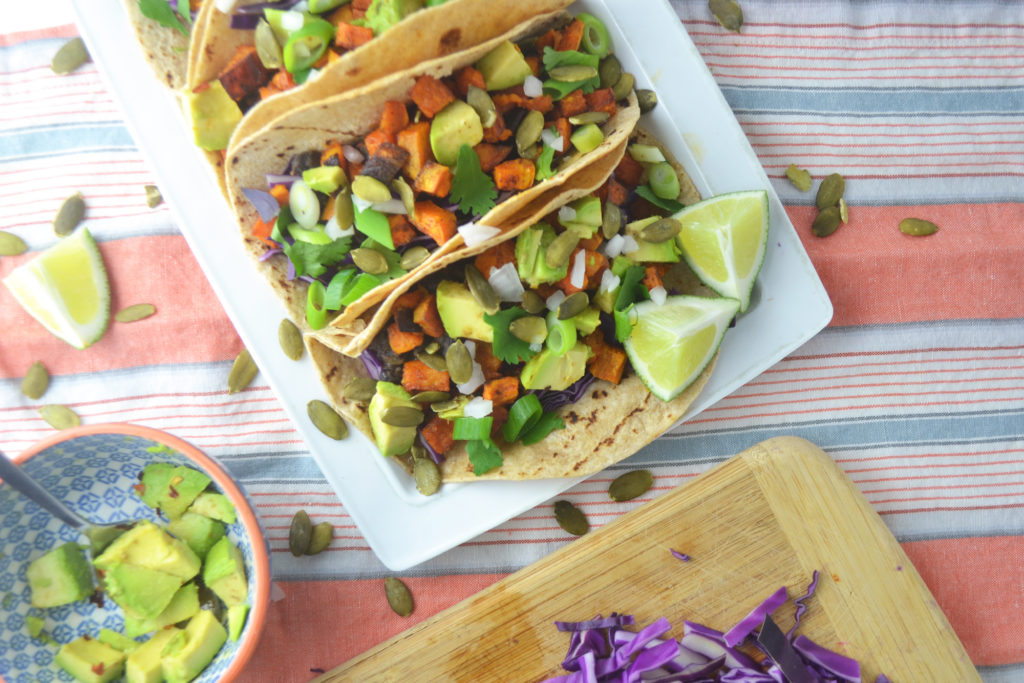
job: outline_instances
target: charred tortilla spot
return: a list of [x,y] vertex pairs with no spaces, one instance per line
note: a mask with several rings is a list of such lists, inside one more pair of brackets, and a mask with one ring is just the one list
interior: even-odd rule
[[443,53],[447,53],[455,51],[457,49],[461,39],[461,29],[457,28],[453,28],[442,35],[440,39],[439,47]]
[[571,424],[575,425],[580,419],[579,415],[573,411],[569,411],[564,417],[565,421]]

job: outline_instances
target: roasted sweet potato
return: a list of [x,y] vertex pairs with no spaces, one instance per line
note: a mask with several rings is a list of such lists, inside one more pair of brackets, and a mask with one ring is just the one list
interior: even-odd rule
[[511,404],[518,398],[519,392],[519,379],[516,377],[500,377],[484,383],[482,397],[487,400],[491,400],[494,406],[499,406]]
[[[590,288],[592,279],[607,266],[607,258],[599,252],[581,247],[575,250],[570,258],[568,271],[567,275],[555,284],[567,295]],[[574,262],[582,248],[584,255],[584,274],[582,287],[577,287],[571,283]]]
[[506,127],[503,114],[499,113],[494,123],[490,126],[484,128],[484,142],[491,143],[495,143],[502,142],[509,139],[512,135],[513,131]]
[[645,266],[645,274],[642,281],[645,287],[650,290],[656,287],[664,287],[663,277],[669,268],[671,264],[663,263],[650,263]]
[[495,185],[498,190],[519,191],[525,190],[533,186],[535,178],[536,170],[534,162],[527,159],[520,158],[502,162],[493,169],[493,177]]
[[618,384],[621,380],[627,358],[625,352],[620,348],[607,344],[604,340],[601,330],[596,331],[586,336],[583,340],[589,347],[594,354],[587,362],[588,369],[594,377]]
[[414,393],[425,391],[448,391],[450,387],[450,380],[448,371],[437,371],[419,360],[411,360],[404,363],[401,385],[407,392]]
[[421,122],[411,124],[397,133],[396,138],[396,144],[409,152],[409,157],[403,168],[403,173],[411,180],[415,180],[423,166],[429,161],[434,161],[433,153],[429,141],[430,122],[421,121]]
[[506,159],[512,150],[512,145],[499,145],[486,142],[481,142],[473,148],[479,159],[482,171],[489,174],[497,165]]
[[427,296],[427,292],[421,288],[407,291],[398,297],[393,304],[392,309],[394,311],[413,309]]
[[454,213],[429,201],[420,201],[415,203],[415,210],[411,220],[414,226],[423,233],[429,236],[440,246],[456,235],[457,224],[456,217]]
[[550,29],[543,35],[536,39],[535,43],[537,51],[542,54],[545,47],[550,47],[554,50],[561,39],[561,32],[555,29]]
[[447,197],[451,190],[452,178],[452,172],[448,167],[433,161],[428,161],[420,171],[415,180],[414,187],[415,191],[425,193],[442,198]]
[[390,184],[402,169],[409,157],[409,153],[402,147],[387,141],[381,141],[375,147],[371,157],[366,161],[361,171],[362,174],[374,177],[386,185]]
[[259,89],[270,81],[273,72],[265,68],[260,60],[255,47],[250,45],[242,45],[236,51],[229,62],[217,76],[225,90],[232,99],[238,102]]
[[439,338],[444,336],[445,332],[436,304],[436,297],[432,294],[427,293],[424,297],[415,307],[413,313],[413,321],[422,329],[425,334],[434,338]]
[[408,220],[406,216],[399,214],[393,214],[388,216],[388,220],[391,230],[392,241],[395,247],[399,247],[409,243],[412,239],[416,237],[417,233]]
[[399,101],[390,100],[385,103],[382,113],[378,129],[393,136],[410,124],[410,120],[408,114],[405,104]]
[[381,144],[386,143],[396,144],[396,136],[378,128],[366,135],[363,141],[369,155],[372,156],[376,153]]
[[564,117],[574,116],[587,111],[587,105],[586,98],[581,90],[574,90],[560,100],[558,104],[559,110],[559,114]]
[[387,329],[389,344],[393,352],[397,354],[401,354],[418,348],[423,342],[424,337],[422,333],[410,332],[404,332],[400,330],[397,322],[392,322]]
[[478,271],[486,277],[489,277],[492,268],[499,268],[504,265],[515,261],[515,240],[505,240],[482,252],[475,258],[474,263]]
[[363,45],[373,39],[373,31],[368,27],[360,26],[340,20],[336,25],[335,38],[335,44],[347,50],[354,49]]
[[470,84],[486,91],[486,86],[485,81],[481,72],[472,66],[465,66],[456,73],[455,80],[456,88],[459,94],[462,98],[466,98]]
[[599,89],[585,95],[588,111],[605,112],[612,116],[617,112],[617,107],[614,95],[611,88]]
[[283,206],[289,202],[289,188],[283,184],[278,184],[270,187],[270,193],[277,201],[280,206]]
[[572,148],[570,140],[572,129],[568,119],[564,117],[560,117],[554,120],[554,127],[556,131],[562,139],[562,151],[556,153],[561,154],[569,152]]
[[281,68],[273,75],[267,84],[259,89],[260,99],[265,99],[275,94],[286,91],[296,86],[292,75],[283,68]]
[[438,112],[450,103],[455,100],[455,96],[449,88],[440,80],[430,75],[423,75],[417,79],[410,93],[413,100],[422,113],[430,119]]
[[622,158],[613,173],[614,178],[625,186],[629,190],[635,189],[640,183],[645,169],[641,163],[636,161],[627,153]]
[[480,365],[483,373],[486,380],[492,380],[502,376],[501,369],[502,361],[494,355],[492,345],[485,342],[477,342],[476,347],[475,359]]
[[420,435],[433,451],[442,455],[448,451],[454,444],[453,431],[454,423],[435,415],[426,424],[420,431]]
[[581,20],[577,19],[573,19],[568,25],[563,28],[561,36],[555,48],[557,51],[578,50],[580,46],[584,30],[584,26]]

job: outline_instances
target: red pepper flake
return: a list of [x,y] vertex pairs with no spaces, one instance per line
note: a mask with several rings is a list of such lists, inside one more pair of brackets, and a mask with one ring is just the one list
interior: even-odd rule
[[140,496],[145,494],[146,487],[144,483],[140,483],[132,487]]
[[96,674],[101,676],[104,672],[104,665],[101,661],[90,668]]
[[175,498],[179,497],[179,493],[177,491],[174,487],[175,486],[169,486],[169,497],[171,498]]
[[91,636],[90,636],[87,634],[83,634],[82,638],[87,641],[92,640]]
[[834,582],[839,582],[840,580],[838,574],[834,573],[832,573],[831,577]]

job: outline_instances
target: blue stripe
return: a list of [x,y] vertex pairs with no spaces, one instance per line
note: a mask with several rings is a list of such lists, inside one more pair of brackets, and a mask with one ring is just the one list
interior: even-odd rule
[[8,130],[0,132],[0,160],[22,160],[83,151],[115,151],[136,150],[137,146],[125,126],[120,122],[109,123],[71,124],[25,129]]
[[834,114],[849,118],[897,115],[907,119],[924,116],[954,115],[960,117],[969,115],[1020,116],[1024,113],[1024,87],[953,89],[911,88],[772,88],[723,85],[721,89],[731,108],[738,114]]

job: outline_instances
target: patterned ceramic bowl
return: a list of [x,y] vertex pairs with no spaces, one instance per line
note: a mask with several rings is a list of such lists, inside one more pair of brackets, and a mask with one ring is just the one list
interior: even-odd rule
[[[237,520],[228,527],[227,535],[240,549],[245,559],[251,609],[239,640],[229,641],[196,680],[205,683],[234,680],[253,653],[265,622],[270,592],[269,554],[266,538],[244,492],[223,467],[183,440],[153,429],[123,423],[81,427],[62,431],[13,458],[24,470],[83,516],[95,523],[140,518],[162,521],[132,490],[144,466],[152,462],[172,462],[204,471],[213,481],[214,486],[229,498],[237,512]],[[74,680],[53,661],[59,645],[84,634],[95,636],[103,627],[119,631],[123,624],[122,611],[108,599],[102,607],[87,600],[54,608],[32,608],[25,570],[30,561],[55,547],[69,541],[87,544],[87,540],[10,487],[0,484],[0,675],[6,683],[65,681]],[[30,615],[43,619],[43,636],[30,636],[26,619]]]

